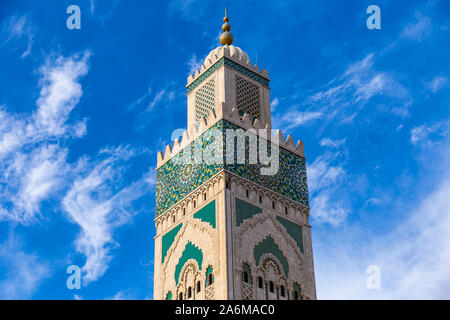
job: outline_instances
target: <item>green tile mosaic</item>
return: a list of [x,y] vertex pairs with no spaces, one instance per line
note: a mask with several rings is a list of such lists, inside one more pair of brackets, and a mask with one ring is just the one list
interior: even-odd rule
[[162,238],[162,263],[164,263],[165,258],[169,249],[173,242],[176,236],[180,230],[182,226],[182,223],[181,223],[165,234]]
[[[157,171],[156,198],[156,217],[164,212],[215,175],[224,169],[228,171],[267,188],[303,205],[308,206],[308,195],[305,158],[283,148],[279,148],[279,171],[273,175],[264,175],[260,174],[261,164],[249,164],[247,156],[244,164],[237,164],[237,154],[244,152],[248,155],[249,149],[248,142],[245,146],[245,150],[237,150],[237,143],[235,147],[235,164],[225,164],[224,152],[226,139],[225,135],[226,129],[241,129],[236,125],[225,120],[220,120],[205,132],[187,147],[163,165]],[[195,150],[201,150],[206,154],[220,153],[216,155],[222,158],[223,163],[210,163],[196,164],[201,162],[198,158],[202,156],[198,151],[190,164],[182,160],[186,157],[185,153],[193,152]],[[216,138],[216,130],[223,133],[222,149],[214,151],[210,150]]]
[[238,198],[235,198],[236,208],[236,225],[239,226],[244,220],[252,218],[255,214],[259,214],[262,213],[262,209],[246,202]]
[[186,245],[184,250],[176,266],[175,271],[175,280],[177,285],[178,285],[179,277],[182,269],[185,264],[189,259],[193,259],[197,261],[200,271],[202,267],[203,257],[203,253],[201,249],[200,249],[191,242],[189,241]]
[[156,176],[157,180],[156,189],[156,204],[155,211],[157,216],[168,209],[179,201],[185,196],[203,184],[223,169],[223,164],[194,164],[202,162],[197,159],[193,159],[190,164],[183,161],[187,154],[192,154],[197,147],[205,151],[207,146],[214,138],[212,129],[222,130],[222,122],[219,121],[199,137],[192,143],[158,169]]
[[254,256],[257,266],[260,262],[260,259],[264,254],[269,253],[273,255],[278,259],[282,266],[284,271],[287,278],[289,273],[289,268],[288,261],[279,247],[271,236],[269,236],[261,242],[255,246],[254,251]]
[[196,218],[208,223],[214,228],[216,227],[216,219],[215,200],[214,200],[208,204],[194,214],[194,218]]
[[281,217],[277,216],[277,220],[284,226],[290,236],[295,240],[300,251],[303,253],[303,245],[302,230],[302,226]]

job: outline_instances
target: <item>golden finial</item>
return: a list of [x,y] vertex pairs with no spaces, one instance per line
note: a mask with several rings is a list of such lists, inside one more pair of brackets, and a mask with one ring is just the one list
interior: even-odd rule
[[227,15],[227,8],[225,8],[225,15],[224,20],[223,18],[224,23],[222,26],[223,33],[220,36],[220,41],[222,45],[230,45],[232,44],[234,39],[233,35],[229,32],[231,29],[231,27],[229,23],[229,19]]

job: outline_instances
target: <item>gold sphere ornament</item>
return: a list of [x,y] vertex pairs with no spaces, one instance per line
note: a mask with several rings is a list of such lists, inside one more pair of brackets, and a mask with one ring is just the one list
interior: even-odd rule
[[222,26],[223,33],[220,36],[220,41],[222,45],[230,45],[233,43],[234,39],[233,35],[230,33],[231,27],[232,26],[228,23],[229,21],[229,19],[227,15],[227,8],[225,8],[225,16],[223,19],[224,23]]
[[233,43],[234,39],[233,35],[229,32],[225,32],[220,35],[220,41],[222,45],[231,45]]
[[227,22],[223,24],[222,27],[223,32],[229,32],[231,29],[231,27],[229,23]]

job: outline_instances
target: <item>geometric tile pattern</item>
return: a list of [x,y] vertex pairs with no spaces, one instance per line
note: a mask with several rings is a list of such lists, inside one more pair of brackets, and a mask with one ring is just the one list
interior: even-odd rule
[[[224,169],[228,171],[278,193],[298,203],[309,207],[305,158],[283,148],[279,147],[279,169],[275,175],[261,175],[261,164],[249,164],[249,159],[246,155],[244,164],[238,164],[236,159],[233,164],[225,163],[225,156],[224,151],[226,143],[225,129],[237,129],[241,127],[222,119],[206,131],[189,145],[164,164],[157,170],[156,197],[156,217],[167,210],[218,173]],[[218,151],[207,151],[211,153],[222,152],[216,156],[223,158],[223,163],[203,163],[196,158],[203,155],[198,152],[194,152],[193,164],[183,161],[185,154],[197,150],[211,150],[210,145],[215,142],[216,135],[214,130],[218,130],[223,133],[222,149]],[[239,149],[239,153],[245,152],[248,156],[249,146],[246,142],[244,151]],[[237,157],[237,144],[235,144],[235,157]],[[270,143],[267,147],[270,151]]]
[[260,119],[261,110],[260,103],[260,96],[259,87],[251,82],[246,80],[242,77],[236,76],[236,105],[237,109],[245,113],[247,113],[254,119]]
[[186,163],[183,160],[187,153],[194,153],[195,147],[202,148],[207,145],[208,140],[212,140],[212,128],[220,129],[222,123],[219,121],[213,126],[199,137],[192,143],[181,151],[158,169],[156,176],[157,180],[156,189],[156,206],[155,211],[157,217],[175,204],[188,194],[193,191],[222,170],[224,165],[216,164],[195,164],[202,162],[196,158],[192,163]]
[[214,110],[215,102],[215,79],[213,78],[206,82],[195,94],[195,104],[196,120],[199,121],[205,117],[207,118],[211,110]]
[[213,65],[207,70],[197,79],[193,82],[187,87],[187,93],[189,93],[193,90],[209,77],[213,73],[220,68],[225,65],[256,81],[260,83],[265,87],[269,88],[269,80],[263,77],[249,69],[225,57],[222,57]]

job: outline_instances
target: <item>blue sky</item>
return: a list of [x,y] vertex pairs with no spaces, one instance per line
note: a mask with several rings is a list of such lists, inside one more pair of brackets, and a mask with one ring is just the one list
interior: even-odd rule
[[[273,127],[304,141],[307,159],[311,206],[311,219],[318,298],[405,299],[426,298],[450,298],[450,139],[450,62],[450,2],[443,0],[415,1],[198,1],[140,1],[106,0],[42,1],[2,0],[0,4],[0,299],[147,299],[153,296],[153,253],[156,153],[168,144],[173,130],[186,127],[186,78],[217,45],[224,5],[228,7],[235,44],[247,52],[252,62],[268,70],[271,78],[271,90]],[[82,290],[67,290],[65,269],[72,263],[84,268]],[[65,9],[71,4],[79,4],[82,16],[82,30],[67,30]],[[381,30],[368,30],[366,8],[375,3],[381,8]],[[366,285],[368,265],[377,265],[381,272],[381,290],[369,290]]]

